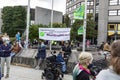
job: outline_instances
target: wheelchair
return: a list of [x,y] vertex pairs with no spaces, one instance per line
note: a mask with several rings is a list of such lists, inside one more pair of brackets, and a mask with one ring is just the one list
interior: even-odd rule
[[45,79],[44,78],[47,80],[62,80],[63,76],[64,76],[61,70],[61,63],[57,62],[56,59],[56,55],[53,55],[47,58],[46,59],[46,68],[45,68],[43,73],[42,71],[41,79]]

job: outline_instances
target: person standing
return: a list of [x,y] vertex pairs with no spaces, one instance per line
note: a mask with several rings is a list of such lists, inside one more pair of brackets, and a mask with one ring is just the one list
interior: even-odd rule
[[62,50],[64,53],[64,57],[66,64],[67,65],[69,58],[71,55],[71,51],[72,53],[71,48],[68,42],[67,41],[63,47],[62,45]]
[[4,42],[5,40],[8,45],[10,43],[10,39],[8,34],[6,33],[4,33],[3,37],[2,35],[2,39]]
[[92,62],[93,58],[92,54],[87,52],[82,52],[79,56],[79,63],[77,64],[76,65],[73,70],[73,80],[90,80],[90,77],[91,73],[88,67]]
[[38,52],[36,56],[37,64],[35,69],[39,69],[41,64],[42,64],[43,61],[46,57],[46,47],[44,43],[45,42],[42,42],[38,49]]
[[100,71],[100,73],[96,76],[96,80],[120,80],[120,40],[116,40],[118,41],[114,41],[111,45],[110,47],[111,53],[110,57],[109,55],[109,59],[110,67],[108,69]]
[[4,66],[6,62],[6,65],[7,69],[5,78],[8,78],[9,76],[10,71],[10,67],[11,57],[10,58],[11,50],[11,45],[6,42],[8,41],[3,41],[3,43],[0,47],[1,61],[1,68],[2,78],[4,75]]
[[20,42],[20,38],[21,40],[20,36],[20,32],[16,32],[18,33],[15,35],[16,39],[16,41]]

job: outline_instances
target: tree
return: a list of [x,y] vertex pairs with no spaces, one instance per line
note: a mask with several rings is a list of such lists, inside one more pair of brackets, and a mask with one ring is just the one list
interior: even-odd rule
[[66,24],[67,27],[70,27],[70,23],[71,21],[68,15],[69,14],[65,14],[63,17],[63,23]]
[[[96,38],[97,36],[97,30],[95,30],[95,28],[96,24],[92,18],[93,18],[92,14],[88,14],[87,17],[87,21],[86,34],[86,38],[89,39]],[[83,36],[82,35],[78,35],[77,32],[77,31],[79,28],[80,27],[83,25],[83,20],[75,20],[75,21],[72,26],[71,31],[71,40],[76,40],[76,39],[80,41],[82,41]]]
[[15,35],[18,31],[22,33],[23,33],[26,27],[26,11],[25,7],[19,6],[16,6],[12,7],[4,7],[2,11],[2,21],[3,19],[2,31],[3,33],[6,32],[11,36],[14,37],[12,36],[16,36]]
[[39,28],[49,28],[47,27],[49,26],[40,24],[38,25],[31,25],[29,31],[30,29],[29,33],[29,37],[31,40],[36,39],[38,40],[39,38]]
[[67,26],[65,24],[59,23],[53,23],[52,26],[53,24],[53,28],[65,28]]
[[79,28],[80,27],[83,25],[83,20],[75,20],[75,21],[72,26],[71,29],[71,40],[74,40],[75,41],[77,37],[78,36],[77,31]]
[[9,33],[11,30],[13,18],[13,8],[11,7],[4,7],[2,10],[2,22],[3,20],[2,31],[3,33],[6,32],[9,34]]

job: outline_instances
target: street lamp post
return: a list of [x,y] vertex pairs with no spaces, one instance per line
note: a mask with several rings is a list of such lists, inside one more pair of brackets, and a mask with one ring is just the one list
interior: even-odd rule
[[85,7],[84,20],[84,27],[83,40],[83,47],[82,51],[85,51],[85,47],[86,39],[86,31],[87,19],[87,0],[85,0]]
[[28,0],[28,4],[27,11],[27,21],[26,34],[26,50],[28,47],[28,42],[29,36],[29,32],[30,20],[30,0]]
[[[54,0],[52,0],[51,4],[52,3],[51,15],[51,27],[52,29],[53,19],[53,10]],[[52,41],[50,41],[50,51],[51,49]]]

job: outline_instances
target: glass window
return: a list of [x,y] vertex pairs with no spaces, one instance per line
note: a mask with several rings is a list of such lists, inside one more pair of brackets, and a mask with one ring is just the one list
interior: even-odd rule
[[90,2],[87,2],[87,5],[90,5]]
[[120,10],[118,10],[118,15],[120,15]]
[[87,13],[90,13],[90,10],[87,10]]
[[87,1],[87,5],[93,5],[93,1],[89,1],[88,3]]
[[117,10],[110,10],[109,13],[109,15],[117,15]]
[[118,29],[120,32],[120,24],[118,24]]
[[116,30],[117,28],[117,24],[108,24],[108,30]]
[[93,5],[93,1],[91,1],[91,5]]
[[119,0],[109,0],[109,5],[117,5],[118,1]]
[[90,9],[90,13],[93,13],[93,9]]

